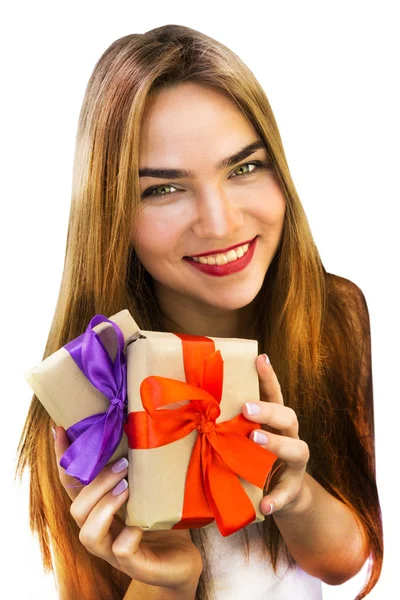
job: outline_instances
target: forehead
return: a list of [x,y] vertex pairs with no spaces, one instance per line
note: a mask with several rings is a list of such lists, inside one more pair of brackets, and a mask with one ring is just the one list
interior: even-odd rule
[[148,98],[141,125],[140,144],[140,166],[148,166],[162,160],[164,165],[182,162],[185,156],[201,155],[213,157],[214,160],[236,151],[254,139],[255,131],[251,123],[229,96],[211,87],[191,82],[172,89],[163,90]]

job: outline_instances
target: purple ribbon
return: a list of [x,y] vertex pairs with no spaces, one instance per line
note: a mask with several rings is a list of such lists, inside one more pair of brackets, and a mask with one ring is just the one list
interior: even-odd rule
[[[84,485],[90,483],[108,462],[120,442],[123,432],[123,427],[126,417],[127,400],[126,395],[126,358],[124,352],[124,337],[119,327],[113,322],[103,315],[99,314],[92,318],[84,334],[81,335],[64,346],[80,369],[90,382],[104,395],[109,399],[110,405],[106,412],[95,414],[81,420],[68,428],[66,432],[71,444],[61,457],[60,464],[68,475],[75,477]],[[111,359],[100,338],[91,328],[102,322],[107,322],[111,324],[116,334],[118,343],[118,349],[114,364]]]

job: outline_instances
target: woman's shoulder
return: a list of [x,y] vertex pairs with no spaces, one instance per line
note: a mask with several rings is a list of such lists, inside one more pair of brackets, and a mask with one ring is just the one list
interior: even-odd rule
[[358,296],[363,296],[363,292],[357,284],[350,280],[344,277],[331,273],[326,272],[326,280],[329,288],[330,288],[341,293],[346,294],[357,297]]
[[342,304],[344,304],[348,312],[352,314],[358,320],[362,319],[365,324],[365,319],[369,320],[368,309],[366,299],[362,290],[356,283],[348,279],[332,273],[326,273],[326,280],[328,296],[333,296]]

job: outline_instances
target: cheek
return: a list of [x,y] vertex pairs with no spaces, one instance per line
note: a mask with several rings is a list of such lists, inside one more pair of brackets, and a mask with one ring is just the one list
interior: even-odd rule
[[279,190],[276,195],[272,197],[270,202],[265,212],[266,222],[269,226],[279,229],[282,227],[284,219],[286,206],[285,200],[283,196]]
[[267,187],[264,187],[258,196],[256,201],[253,206],[253,215],[268,227],[279,230],[283,225],[286,207],[286,202],[285,197],[278,184],[273,180],[270,181]]
[[150,207],[140,212],[138,219],[138,227],[135,235],[132,240],[138,253],[142,256],[143,262],[148,258],[159,258],[168,255],[176,246],[179,240],[182,229],[181,220],[175,216],[168,214],[168,210],[164,210],[160,207],[156,208]]

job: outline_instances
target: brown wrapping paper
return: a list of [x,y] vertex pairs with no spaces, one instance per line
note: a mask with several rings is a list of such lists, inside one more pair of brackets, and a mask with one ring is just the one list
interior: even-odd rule
[[[106,411],[109,406],[109,400],[98,390],[91,383],[84,375],[66,349],[62,347],[39,364],[22,375],[26,380],[55,423],[65,429],[84,418],[97,413]],[[111,324],[105,322],[97,325],[93,329],[101,339],[112,360],[115,360],[117,349],[117,342],[114,330]],[[129,311],[125,309],[108,318],[117,324],[122,331],[125,341],[139,330]],[[123,456],[128,456],[127,436],[123,434],[121,441],[109,461],[109,463]],[[125,505],[118,513],[125,520]]]
[[[184,438],[161,447],[150,449],[129,449],[129,483],[131,491],[127,506],[126,521],[127,525],[137,525],[144,529],[170,529],[181,519],[183,504],[186,474],[197,432],[193,431]],[[173,334],[160,332],[140,331],[141,337],[127,345],[127,378],[128,412],[144,410],[140,395],[140,385],[143,379],[151,375],[157,375],[185,381],[182,347],[181,339]],[[211,338],[214,342],[216,350],[220,350],[224,363],[223,391],[220,407],[222,412],[215,422],[227,421],[242,412],[242,406],[245,401],[259,401],[259,389],[258,376],[255,362],[258,352],[257,341],[244,339]],[[264,491],[240,478],[243,487],[254,505],[256,516],[255,521],[263,521],[264,517],[259,507]]]

